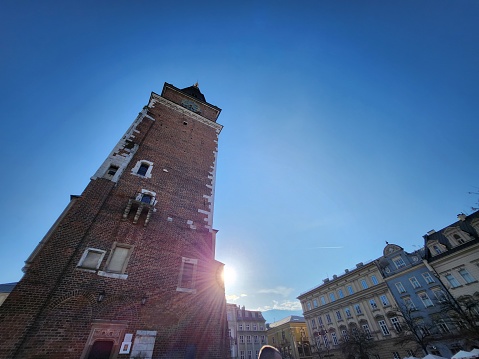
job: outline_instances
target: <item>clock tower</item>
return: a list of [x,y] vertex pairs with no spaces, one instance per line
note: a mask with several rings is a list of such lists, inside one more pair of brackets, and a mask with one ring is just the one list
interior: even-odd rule
[[197,85],[180,89],[166,82],[160,95],[152,93],[147,104],[93,176],[81,196],[72,196],[70,203],[27,260],[24,270],[25,274],[0,309],[0,359],[53,359],[194,358],[223,359],[229,357],[225,297],[222,275],[223,264],[215,260],[216,231],[213,226],[214,195],[218,140],[222,126],[216,122],[221,109],[207,102]]

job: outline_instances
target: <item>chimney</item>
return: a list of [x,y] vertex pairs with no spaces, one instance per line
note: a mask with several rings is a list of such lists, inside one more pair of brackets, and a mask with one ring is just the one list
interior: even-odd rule
[[427,235],[431,235],[437,232],[433,229],[429,231],[428,230]]

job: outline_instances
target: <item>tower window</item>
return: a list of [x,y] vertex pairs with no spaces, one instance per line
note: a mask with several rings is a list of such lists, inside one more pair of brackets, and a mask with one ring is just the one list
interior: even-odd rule
[[106,252],[107,251],[91,248],[87,248],[84,252],[77,266],[82,268],[94,270],[98,269],[104,256]]
[[136,163],[136,165],[132,168],[131,173],[135,175],[147,178],[151,178],[151,175],[153,167],[153,162],[152,162],[145,160],[141,160]]
[[149,166],[148,164],[142,163],[139,168],[137,172],[138,175],[145,176],[148,170]]
[[110,165],[104,176],[104,178],[108,179],[112,179],[113,177],[117,172],[119,168],[119,167],[114,165]]
[[151,196],[147,194],[143,194],[141,200],[141,202],[149,204],[151,203],[152,196]]
[[107,272],[120,273],[125,273],[129,258],[130,258],[133,246],[125,244],[120,244],[115,242],[113,246],[112,251],[109,258],[107,262],[106,269]]
[[179,280],[177,288],[177,291],[187,292],[194,293],[196,292],[195,286],[196,278],[196,269],[198,261],[197,259],[192,259],[183,257],[181,266],[180,271]]

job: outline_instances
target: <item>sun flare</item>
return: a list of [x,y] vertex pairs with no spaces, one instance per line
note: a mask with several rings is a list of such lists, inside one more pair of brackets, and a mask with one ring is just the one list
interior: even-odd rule
[[229,266],[225,265],[223,272],[223,278],[225,285],[231,285],[235,282],[236,278],[236,272],[234,268]]

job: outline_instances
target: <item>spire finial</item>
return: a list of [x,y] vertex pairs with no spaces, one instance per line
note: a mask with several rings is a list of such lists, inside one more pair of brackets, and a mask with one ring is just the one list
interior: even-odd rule
[[194,87],[198,88],[199,86],[198,82],[197,81],[194,85]]

